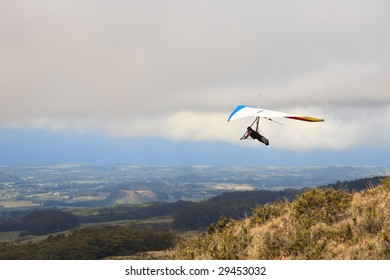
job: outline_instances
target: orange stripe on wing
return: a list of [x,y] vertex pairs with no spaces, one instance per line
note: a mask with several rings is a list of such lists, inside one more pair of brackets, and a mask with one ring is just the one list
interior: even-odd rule
[[290,117],[284,117],[287,118],[297,120],[311,122],[323,122],[324,120],[325,119],[313,118],[315,117],[299,116],[292,116]]

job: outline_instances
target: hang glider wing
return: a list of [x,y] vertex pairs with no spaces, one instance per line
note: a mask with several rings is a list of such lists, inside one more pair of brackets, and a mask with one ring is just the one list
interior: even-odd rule
[[325,119],[321,119],[307,116],[299,116],[291,114],[280,112],[249,106],[243,105],[239,105],[231,114],[228,119],[228,121],[230,121],[243,118],[252,117],[261,117],[272,120],[274,118],[285,118],[303,121],[312,122],[323,122],[324,120]]

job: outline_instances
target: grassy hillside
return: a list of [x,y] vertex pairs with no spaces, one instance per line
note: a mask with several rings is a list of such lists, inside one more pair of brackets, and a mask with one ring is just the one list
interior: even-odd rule
[[352,194],[343,190],[335,190],[330,188],[318,189],[311,189],[300,195],[292,202],[283,202],[271,204],[255,208],[252,215],[242,220],[230,220],[222,219],[215,225],[209,227],[208,232],[179,242],[172,252],[173,258],[180,259],[390,259],[390,177],[382,180],[379,186]]

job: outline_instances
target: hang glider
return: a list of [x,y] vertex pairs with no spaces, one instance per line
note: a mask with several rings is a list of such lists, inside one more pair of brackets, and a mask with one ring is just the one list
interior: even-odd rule
[[[252,139],[256,139],[265,144],[269,146],[269,141],[263,136],[259,133],[259,125],[260,117],[270,121],[283,125],[279,122],[274,120],[276,118],[284,118],[302,121],[311,122],[323,122],[324,119],[306,116],[299,116],[287,113],[279,112],[260,108],[256,107],[243,105],[238,105],[235,109],[229,116],[228,121],[231,121],[239,119],[251,117],[256,117],[252,124],[248,127],[246,132],[240,140],[248,139],[250,136]],[[252,126],[256,124],[255,130],[252,129]]]

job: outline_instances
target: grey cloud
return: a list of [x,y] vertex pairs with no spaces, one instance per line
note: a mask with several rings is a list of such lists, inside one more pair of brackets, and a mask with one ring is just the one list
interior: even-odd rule
[[[187,116],[187,122],[196,127],[193,117],[204,120],[213,115],[213,131],[220,131],[219,120],[224,121],[236,104],[243,103],[257,105],[259,92],[263,93],[261,102],[272,109],[290,111],[302,106],[302,111],[312,111],[332,115],[345,107],[355,107],[354,113],[362,106],[375,107],[390,103],[388,72],[390,67],[390,40],[387,29],[390,23],[387,13],[390,4],[384,1],[242,1],[41,1],[34,2],[16,1],[2,1],[0,11],[0,89],[2,101],[0,107],[0,124],[16,126],[32,126],[36,128],[60,131],[72,131],[72,123],[80,123],[76,131],[90,133],[99,131],[99,126],[91,123],[104,123],[100,132],[118,136],[135,137],[129,130],[138,130],[141,125],[154,127],[157,120],[170,131],[176,131],[172,135],[161,129],[159,136],[180,139],[187,133],[185,120],[177,117]],[[214,134],[206,133],[200,124],[197,139],[218,139]],[[354,121],[343,115],[345,121],[338,129]]]

